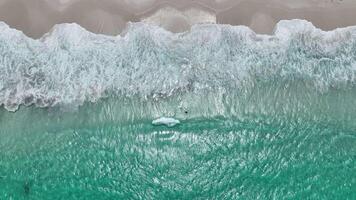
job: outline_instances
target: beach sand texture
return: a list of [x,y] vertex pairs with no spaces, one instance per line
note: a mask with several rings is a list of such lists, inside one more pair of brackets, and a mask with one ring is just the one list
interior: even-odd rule
[[123,0],[0,0],[0,19],[14,28],[21,30],[27,35],[34,38],[38,38],[49,31],[55,24],[76,22],[91,32],[112,35],[117,35],[125,29],[127,22],[145,21],[159,25],[171,31],[176,32],[188,31],[192,24],[201,23],[214,23],[249,26],[258,33],[264,33],[268,34],[272,33],[275,25],[280,19],[295,19],[293,18],[305,19],[312,22],[316,26],[324,30],[330,30],[341,27],[356,25],[356,1],[352,0],[239,0]]

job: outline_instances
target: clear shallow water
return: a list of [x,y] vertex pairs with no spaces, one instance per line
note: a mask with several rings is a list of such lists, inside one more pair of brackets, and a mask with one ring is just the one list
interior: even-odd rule
[[[356,195],[356,128],[356,124],[353,117],[354,111],[351,106],[349,110],[343,109],[354,102],[355,98],[349,98],[352,90],[321,96],[316,100],[320,104],[311,104],[314,108],[323,105],[328,105],[319,112],[308,109],[294,113],[277,113],[278,109],[272,109],[272,113],[255,111],[234,117],[190,118],[189,113],[176,127],[153,126],[150,120],[146,119],[124,122],[117,114],[124,111],[116,99],[109,99],[93,104],[87,104],[73,112],[63,111],[57,109],[21,108],[17,113],[1,112],[0,149],[0,199],[196,199],[354,199]],[[268,102],[264,100],[247,102],[244,107],[269,107]],[[284,103],[278,105],[281,107],[295,107],[291,101],[284,99]],[[160,102],[150,105],[162,112]],[[337,104],[339,113],[331,111]],[[150,110],[150,106],[146,105],[145,109]]]

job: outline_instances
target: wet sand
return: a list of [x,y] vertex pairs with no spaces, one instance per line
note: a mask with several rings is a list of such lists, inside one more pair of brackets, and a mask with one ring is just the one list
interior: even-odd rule
[[238,25],[245,25],[249,26],[258,33],[272,33],[274,27],[277,22],[282,19],[306,19],[318,27],[325,30],[329,30],[341,27],[356,25],[356,1],[352,0],[236,0],[171,0],[167,1],[161,0],[46,0],[0,0],[0,21],[4,21],[12,27],[21,30],[27,35],[34,38],[38,38],[51,29],[55,24],[75,22],[92,32],[113,35],[119,34],[125,27],[127,22],[131,21],[135,22],[140,21],[144,21],[156,24],[174,32],[179,32],[188,30],[191,25],[198,23],[216,23]]

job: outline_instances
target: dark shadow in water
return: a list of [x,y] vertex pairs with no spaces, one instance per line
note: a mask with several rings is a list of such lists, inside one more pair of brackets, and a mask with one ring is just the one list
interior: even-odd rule
[[24,194],[27,196],[30,194],[31,188],[31,184],[30,183],[26,181],[23,185]]

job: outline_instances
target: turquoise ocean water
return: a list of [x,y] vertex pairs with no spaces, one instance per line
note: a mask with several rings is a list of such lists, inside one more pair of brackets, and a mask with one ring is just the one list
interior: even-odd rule
[[[193,27],[189,33],[173,34],[162,29],[142,24],[132,24],[122,36],[112,37],[92,34],[75,25],[60,25],[39,40],[33,40],[3,24],[0,27],[0,121],[0,199],[356,199],[356,28],[352,27],[326,32],[317,29],[308,22],[297,20],[279,22],[272,36],[257,35],[247,28],[218,25],[201,25]],[[152,121],[160,117],[170,117],[180,120],[180,124],[172,127],[152,125]]]

